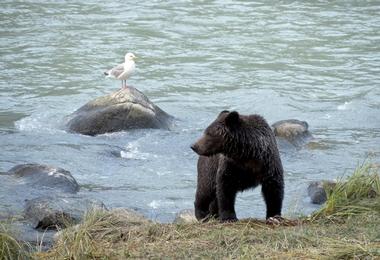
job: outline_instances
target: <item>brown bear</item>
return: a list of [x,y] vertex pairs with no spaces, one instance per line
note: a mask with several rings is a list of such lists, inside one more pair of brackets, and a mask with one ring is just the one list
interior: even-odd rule
[[199,155],[198,164],[198,178],[195,202],[195,215],[198,220],[206,220],[212,216],[222,221],[237,221],[234,204],[237,192],[262,185],[262,193],[267,207],[266,218],[281,216],[282,203],[284,195],[283,169],[274,133],[264,118],[259,115],[241,115],[237,112],[222,111],[214,122],[206,128],[203,135],[191,148]]

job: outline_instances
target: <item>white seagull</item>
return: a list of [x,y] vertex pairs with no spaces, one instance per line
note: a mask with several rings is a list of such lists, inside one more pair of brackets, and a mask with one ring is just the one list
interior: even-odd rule
[[126,82],[126,81],[133,73],[135,69],[135,62],[136,56],[132,53],[127,53],[125,56],[125,62],[116,66],[113,68],[103,73],[108,77],[113,78],[123,81],[122,82],[122,87],[127,87]]

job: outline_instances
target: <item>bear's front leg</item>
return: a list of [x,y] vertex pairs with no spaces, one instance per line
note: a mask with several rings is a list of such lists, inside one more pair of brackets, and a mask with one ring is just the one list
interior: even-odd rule
[[196,193],[196,198],[194,203],[195,211],[195,215],[198,221],[199,220],[200,221],[205,219],[208,217],[209,217],[210,212],[209,209],[210,203],[213,199],[211,195],[206,193],[206,194],[201,191],[198,189]]
[[266,215],[266,219],[277,216],[281,216],[282,205],[284,194],[284,185],[283,181],[282,176],[281,176],[276,179],[275,178],[267,180],[266,181],[262,183],[262,192],[266,203],[267,211]]
[[217,177],[216,188],[216,192],[219,210],[219,220],[223,222],[233,222],[238,220],[236,216],[235,210],[234,206],[237,192],[236,186],[233,179],[231,175],[228,174],[226,167],[221,167],[218,171]]
[[210,215],[214,218],[218,218],[219,216],[219,209],[217,200],[216,195],[214,199],[211,203],[210,202],[209,209]]
[[199,156],[197,169],[198,167],[197,187],[194,206],[195,206],[195,215],[197,220],[204,221],[210,218],[210,215],[214,215],[213,209],[210,208],[210,206],[216,199],[216,178],[218,161],[218,157],[209,157]]

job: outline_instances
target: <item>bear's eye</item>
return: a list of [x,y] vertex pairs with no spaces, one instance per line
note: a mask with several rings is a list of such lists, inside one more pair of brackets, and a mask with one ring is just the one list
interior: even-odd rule
[[213,138],[219,137],[218,136],[218,134],[214,132],[209,131],[208,130],[205,134],[210,137]]
[[213,132],[208,131],[207,132],[206,130],[205,135],[212,137],[216,136],[212,133]]

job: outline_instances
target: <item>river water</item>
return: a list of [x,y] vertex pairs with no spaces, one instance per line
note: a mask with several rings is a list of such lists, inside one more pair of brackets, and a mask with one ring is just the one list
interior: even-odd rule
[[[196,155],[188,148],[222,109],[236,110],[244,114],[259,113],[272,123],[278,120],[293,118],[307,121],[315,138],[312,143],[301,147],[284,146],[280,150],[286,174],[286,194],[284,208],[286,214],[306,214],[315,208],[306,197],[307,183],[312,180],[331,179],[350,174],[354,168],[368,158],[377,164],[380,160],[380,5],[378,1],[100,1],[17,1],[2,0],[0,6],[0,171],[5,171],[18,164],[31,163],[51,164],[69,170],[81,185],[80,195],[100,199],[109,207],[131,207],[153,219],[164,222],[171,221],[179,210],[193,207],[196,179]],[[137,130],[90,137],[66,132],[63,127],[65,117],[90,100],[118,89],[121,82],[104,79],[102,72],[123,60],[124,55],[128,50],[138,56],[136,74],[127,82],[143,92],[157,105],[179,119],[171,131],[157,130]],[[238,194],[237,203],[237,217],[265,217],[265,208],[259,189]]]

